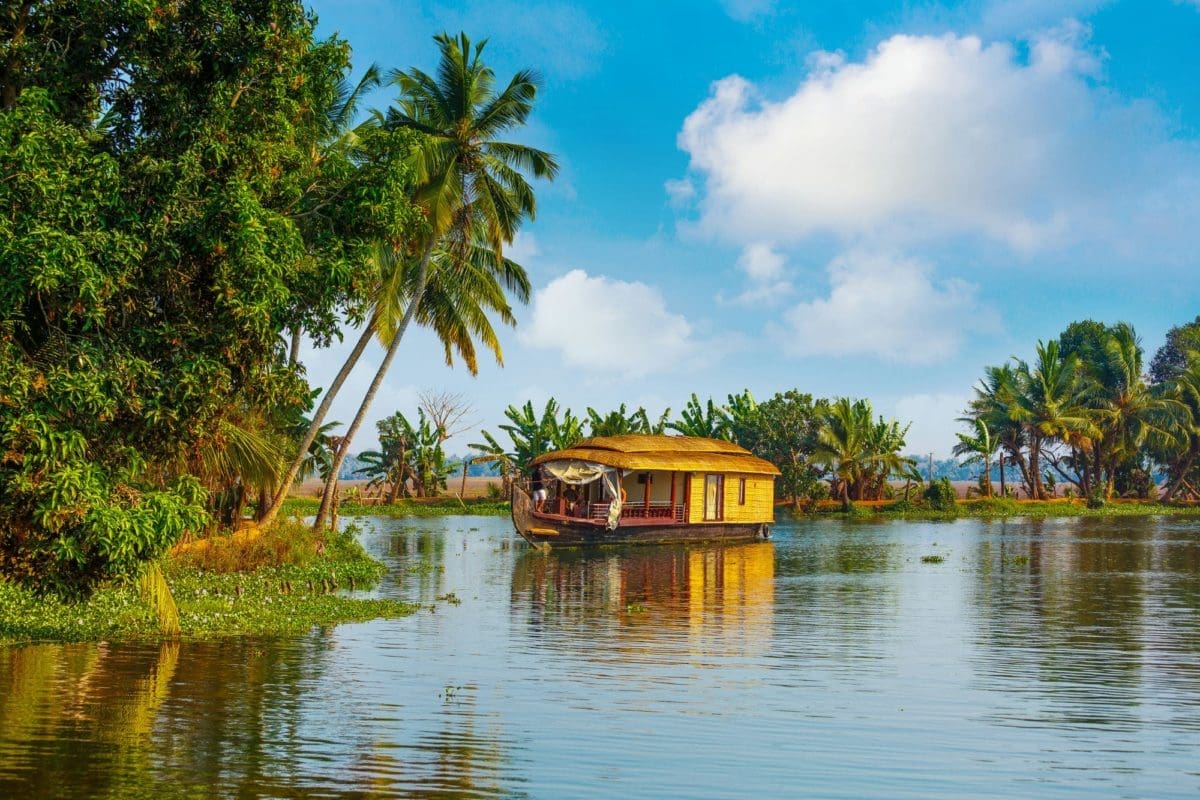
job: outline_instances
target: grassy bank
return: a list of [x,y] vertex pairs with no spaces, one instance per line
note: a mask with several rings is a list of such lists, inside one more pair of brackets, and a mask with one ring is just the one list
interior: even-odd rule
[[[1097,508],[1088,508],[1083,500],[1059,500],[1033,501],[1004,498],[957,500],[954,510],[939,510],[917,502],[891,501],[865,501],[855,503],[850,515],[860,517],[873,517],[927,520],[952,519],[960,517],[973,518],[999,518],[1106,517],[1161,516],[1200,517],[1200,505],[1170,505],[1152,501],[1121,500],[1109,502]],[[816,510],[815,514],[844,516],[840,503],[823,502]]]
[[[402,499],[393,504],[363,504],[351,502],[343,502],[340,507],[340,514],[347,517],[358,516],[373,516],[394,518],[409,517],[429,517],[463,515],[488,516],[508,516],[510,512],[509,502],[478,498],[469,498],[461,501],[456,498],[438,497],[434,498]],[[285,503],[283,513],[304,516],[315,515],[319,508],[319,499],[291,497]]]
[[[247,543],[221,539],[174,554],[164,562],[164,572],[178,607],[183,637],[202,638],[244,634],[273,635],[302,632],[316,625],[405,616],[418,607],[395,600],[350,597],[338,593],[338,589],[365,588],[377,583],[386,567],[368,556],[350,532],[317,540],[302,526],[284,525]],[[69,603],[50,597],[39,597],[11,584],[0,582],[0,645],[39,641],[70,641],[158,637],[157,619],[133,585],[115,585],[102,588],[84,603]]]
[[[1094,509],[1088,508],[1083,499],[1036,501],[1001,498],[958,500],[954,511],[936,510],[915,497],[907,503],[901,500],[859,501],[854,503],[853,515],[914,519],[948,519],[958,517],[994,518],[1009,517],[1102,517],[1159,515],[1200,517],[1200,505],[1165,505],[1156,501],[1116,500]],[[405,499],[391,505],[342,503],[341,514],[346,517],[369,516],[397,518],[465,515],[508,516],[510,512],[509,502],[483,499],[469,499],[460,502],[457,498]],[[285,504],[285,513],[306,516],[314,515],[318,511],[319,500],[292,497]],[[819,515],[843,515],[839,501],[822,501],[809,513]]]

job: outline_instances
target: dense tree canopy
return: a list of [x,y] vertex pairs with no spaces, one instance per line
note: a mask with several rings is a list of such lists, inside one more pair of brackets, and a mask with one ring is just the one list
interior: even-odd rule
[[[210,506],[200,467],[204,454],[262,432],[246,428],[297,419],[311,399],[307,385],[286,356],[281,333],[298,327],[327,342],[340,315],[362,306],[361,248],[380,235],[402,240],[417,222],[405,163],[413,133],[383,132],[354,151],[322,149],[349,70],[346,43],[313,38],[313,22],[297,3],[278,0],[222,0],[166,5],[130,0],[100,3],[29,2],[0,11],[0,350],[0,573],[47,590],[82,593],[101,580],[136,573],[184,533],[207,524]],[[247,408],[270,409],[273,421],[243,413]]]

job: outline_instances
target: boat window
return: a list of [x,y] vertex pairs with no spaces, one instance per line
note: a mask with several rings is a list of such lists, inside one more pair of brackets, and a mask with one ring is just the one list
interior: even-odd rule
[[739,479],[739,486],[738,501],[739,505],[745,505],[746,499],[746,478],[743,477]]
[[713,521],[723,519],[723,493],[724,475],[705,475],[704,516],[705,520]]

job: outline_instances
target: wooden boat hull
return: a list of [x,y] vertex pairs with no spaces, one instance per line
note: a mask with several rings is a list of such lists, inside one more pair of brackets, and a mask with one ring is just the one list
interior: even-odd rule
[[511,505],[512,520],[517,533],[532,545],[543,548],[630,544],[652,544],[698,542],[739,542],[763,540],[769,537],[768,523],[710,523],[682,524],[678,523],[648,524],[644,523],[619,525],[616,530],[609,530],[603,525],[581,520],[568,520],[535,514],[530,496],[518,486],[514,486]]

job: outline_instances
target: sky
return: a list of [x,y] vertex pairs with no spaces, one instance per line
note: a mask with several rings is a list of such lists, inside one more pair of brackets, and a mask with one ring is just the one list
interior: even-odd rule
[[[554,152],[563,168],[554,182],[536,182],[538,211],[506,253],[525,267],[535,288],[530,304],[516,309],[518,325],[502,329],[503,367],[481,355],[479,376],[445,365],[441,347],[426,330],[408,333],[354,450],[375,446],[374,421],[397,410],[413,417],[421,391],[459,393],[472,405],[474,427],[451,440],[449,451],[463,453],[482,427],[497,433],[507,406],[554,399],[580,416],[625,404],[676,417],[692,392],[718,400],[747,388],[761,401],[789,388],[823,397],[868,397],[878,413],[911,424],[908,452],[948,457],[966,403],[985,366],[1033,356],[1037,341],[1055,338],[1072,320],[1130,321],[1143,340],[1147,364],[1169,328],[1200,315],[1200,84],[1195,43],[1200,37],[1200,0],[903,2],[786,3],[781,0],[704,0],[648,2],[330,0],[313,4],[319,33],[349,40],[357,75],[373,61],[386,69],[437,66],[433,35],[445,31],[489,39],[484,54],[502,82],[522,67],[537,69],[543,81],[532,120],[509,138]],[[336,401],[330,418],[349,423],[383,353],[374,345]],[[355,336],[348,331],[345,347],[302,351],[312,385],[327,386]],[[380,108],[394,100],[396,90],[383,87],[368,100]]]

